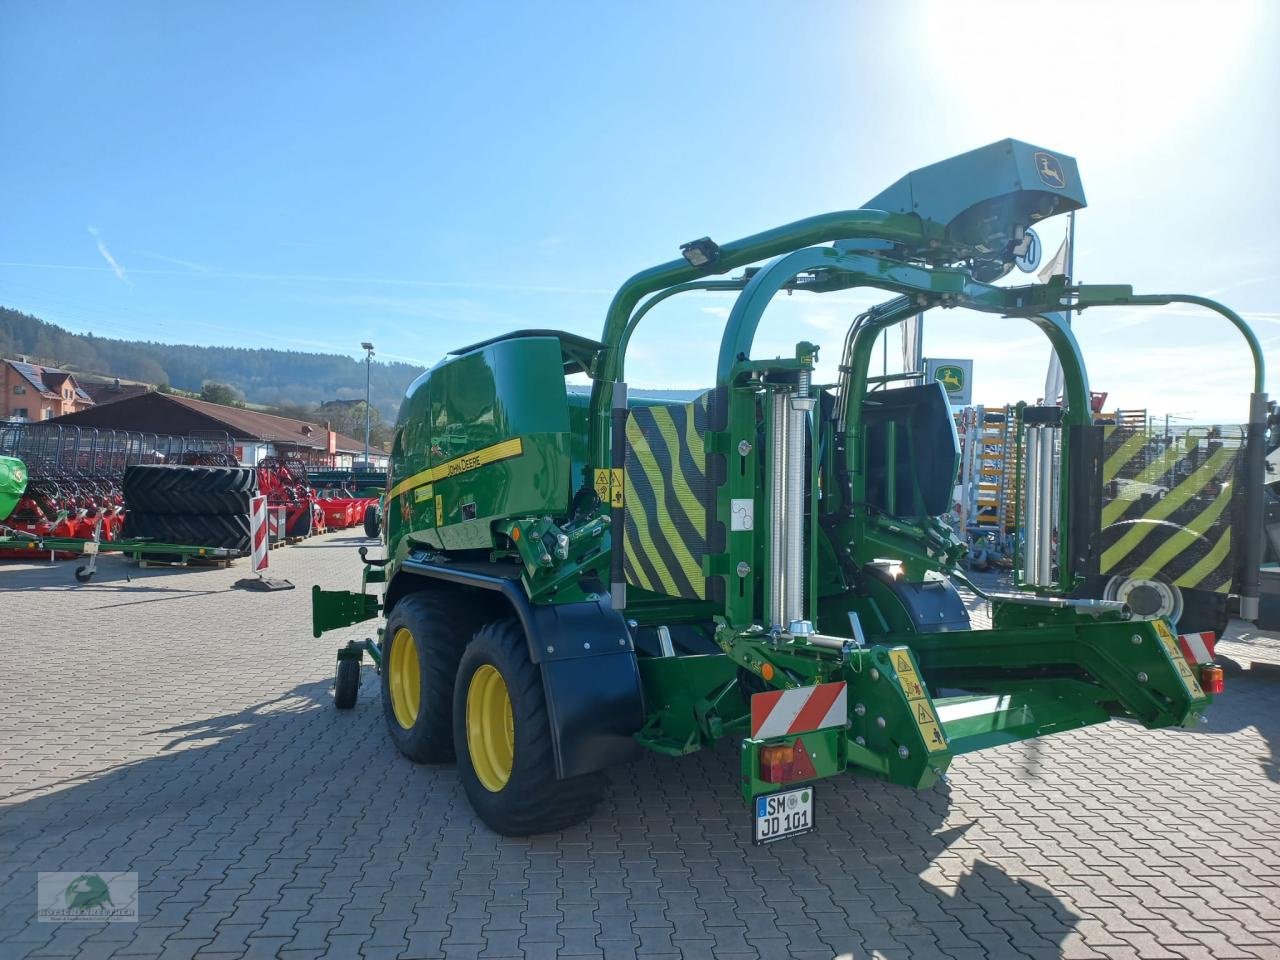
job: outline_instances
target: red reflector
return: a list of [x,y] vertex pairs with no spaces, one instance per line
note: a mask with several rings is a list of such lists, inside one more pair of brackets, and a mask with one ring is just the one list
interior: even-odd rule
[[1200,682],[1204,691],[1209,694],[1220,694],[1224,692],[1224,673],[1222,667],[1215,664],[1203,664],[1200,671]]

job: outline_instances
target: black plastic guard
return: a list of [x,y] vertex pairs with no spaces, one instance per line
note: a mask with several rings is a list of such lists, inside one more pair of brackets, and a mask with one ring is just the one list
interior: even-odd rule
[[640,748],[634,736],[645,720],[638,665],[630,635],[622,616],[603,599],[593,602],[529,606],[527,624],[533,661],[541,666],[557,774],[560,779],[581,775],[637,758]]
[[641,749],[634,736],[645,722],[640,676],[633,641],[621,613],[612,609],[607,595],[593,601],[558,604],[532,604],[518,580],[460,569],[460,565],[411,560],[402,564],[405,570],[432,578],[501,593],[509,600],[526,633],[531,661],[541,668],[557,777],[563,779],[588,773],[638,758]]
[[1069,572],[1079,577],[1095,576],[1099,573],[1098,539],[1102,522],[1102,472],[1104,431],[1102,426],[1071,425],[1067,430],[1068,457],[1069,523],[1067,534]]
[[557,777],[562,779],[592,772],[638,758],[640,748],[633,736],[643,724],[643,709],[634,653],[615,653],[604,656],[543,663],[542,672],[552,734]]

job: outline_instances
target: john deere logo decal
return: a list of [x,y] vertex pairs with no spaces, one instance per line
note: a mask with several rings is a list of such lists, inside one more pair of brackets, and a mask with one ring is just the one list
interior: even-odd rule
[[1059,189],[1065,188],[1066,184],[1065,177],[1060,161],[1053,155],[1043,152],[1037,152],[1034,156],[1037,172],[1042,182],[1051,187]]
[[935,379],[942,384],[948,393],[958,393],[964,391],[965,373],[962,367],[954,365],[944,365],[937,368],[935,375]]

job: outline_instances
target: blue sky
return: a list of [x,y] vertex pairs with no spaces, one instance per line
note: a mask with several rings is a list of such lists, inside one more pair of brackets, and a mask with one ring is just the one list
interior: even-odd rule
[[[1090,282],[1131,282],[1142,291],[1216,294],[1252,320],[1273,365],[1280,363],[1280,208],[1274,179],[1280,167],[1280,12],[1271,3],[1108,4],[780,3],[527,4],[133,3],[6,4],[0,11],[0,301],[77,330],[122,337],[359,353],[359,341],[372,338],[381,356],[430,363],[453,347],[520,326],[552,326],[597,336],[611,292],[631,273],[676,255],[678,243],[707,233],[723,241],[819,212],[857,207],[907,170],[1010,135],[1077,156],[1090,205],[1078,218],[1077,277]],[[1242,341],[1212,315],[1173,309],[1087,313],[1077,322],[1094,389],[1110,391],[1112,404],[1224,420],[1243,418],[1250,373]],[[949,311],[926,323],[927,354],[975,358],[975,399],[993,404],[1040,396],[1048,345],[1028,324]],[[709,383],[727,299],[692,294],[656,311],[635,338],[628,379],[641,385],[695,387]],[[846,323],[876,296],[781,300],[760,330],[757,354],[788,353],[800,338],[826,345],[820,378],[831,379]],[[1044,227],[1046,256],[1057,248],[1061,226]]]

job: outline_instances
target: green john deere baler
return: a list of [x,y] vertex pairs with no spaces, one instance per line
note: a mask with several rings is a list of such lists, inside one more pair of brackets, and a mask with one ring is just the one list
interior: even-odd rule
[[[1258,341],[1236,313],[1201,297],[1136,296],[1128,286],[1077,285],[1064,276],[1026,287],[995,285],[1033,245],[1032,225],[1085,204],[1073,159],[1008,139],[913,172],[857,210],[821,215],[723,245],[704,238],[682,245],[680,259],[640,272],[616,293],[599,341],[553,330],[523,330],[455,351],[412,384],[397,423],[385,503],[385,559],[364,561],[364,591],[313,593],[314,633],[385,616],[379,639],[340,650],[336,705],[353,706],[365,652],[378,664],[385,721],[398,749],[417,762],[457,761],[467,795],[485,823],[509,835],[556,829],[586,816],[600,794],[603,769],[646,750],[684,756],[727,736],[741,743],[741,788],[761,843],[813,828],[815,781],[858,770],[904,786],[929,787],[959,754],[1123,717],[1156,728],[1196,724],[1211,700],[1164,620],[1135,621],[1123,603],[1063,596],[1097,568],[1101,431],[1091,425],[1086,369],[1065,313],[1103,306],[1194,302],[1230,321],[1246,339],[1258,368],[1250,424],[1266,419]],[[943,387],[870,374],[873,346],[882,331],[923,311],[957,307],[1025,318],[1042,331],[1063,362],[1065,405],[1025,411],[1024,497],[1035,498],[1018,592],[991,596],[992,628],[973,629],[960,591],[963,545],[940,516],[949,511],[958,465],[957,440]],[[690,404],[629,399],[623,367],[630,335],[654,304],[696,289],[738,292],[721,340],[716,386]],[[816,348],[802,341],[786,359],[753,358],[752,341],[764,309],[780,291],[836,293],[857,287],[883,289],[889,299],[852,320],[833,385],[813,382]],[[1245,478],[1259,490],[1242,512],[1261,511],[1261,433],[1254,431]],[[584,371],[594,382],[589,398],[567,392],[564,378]]]

